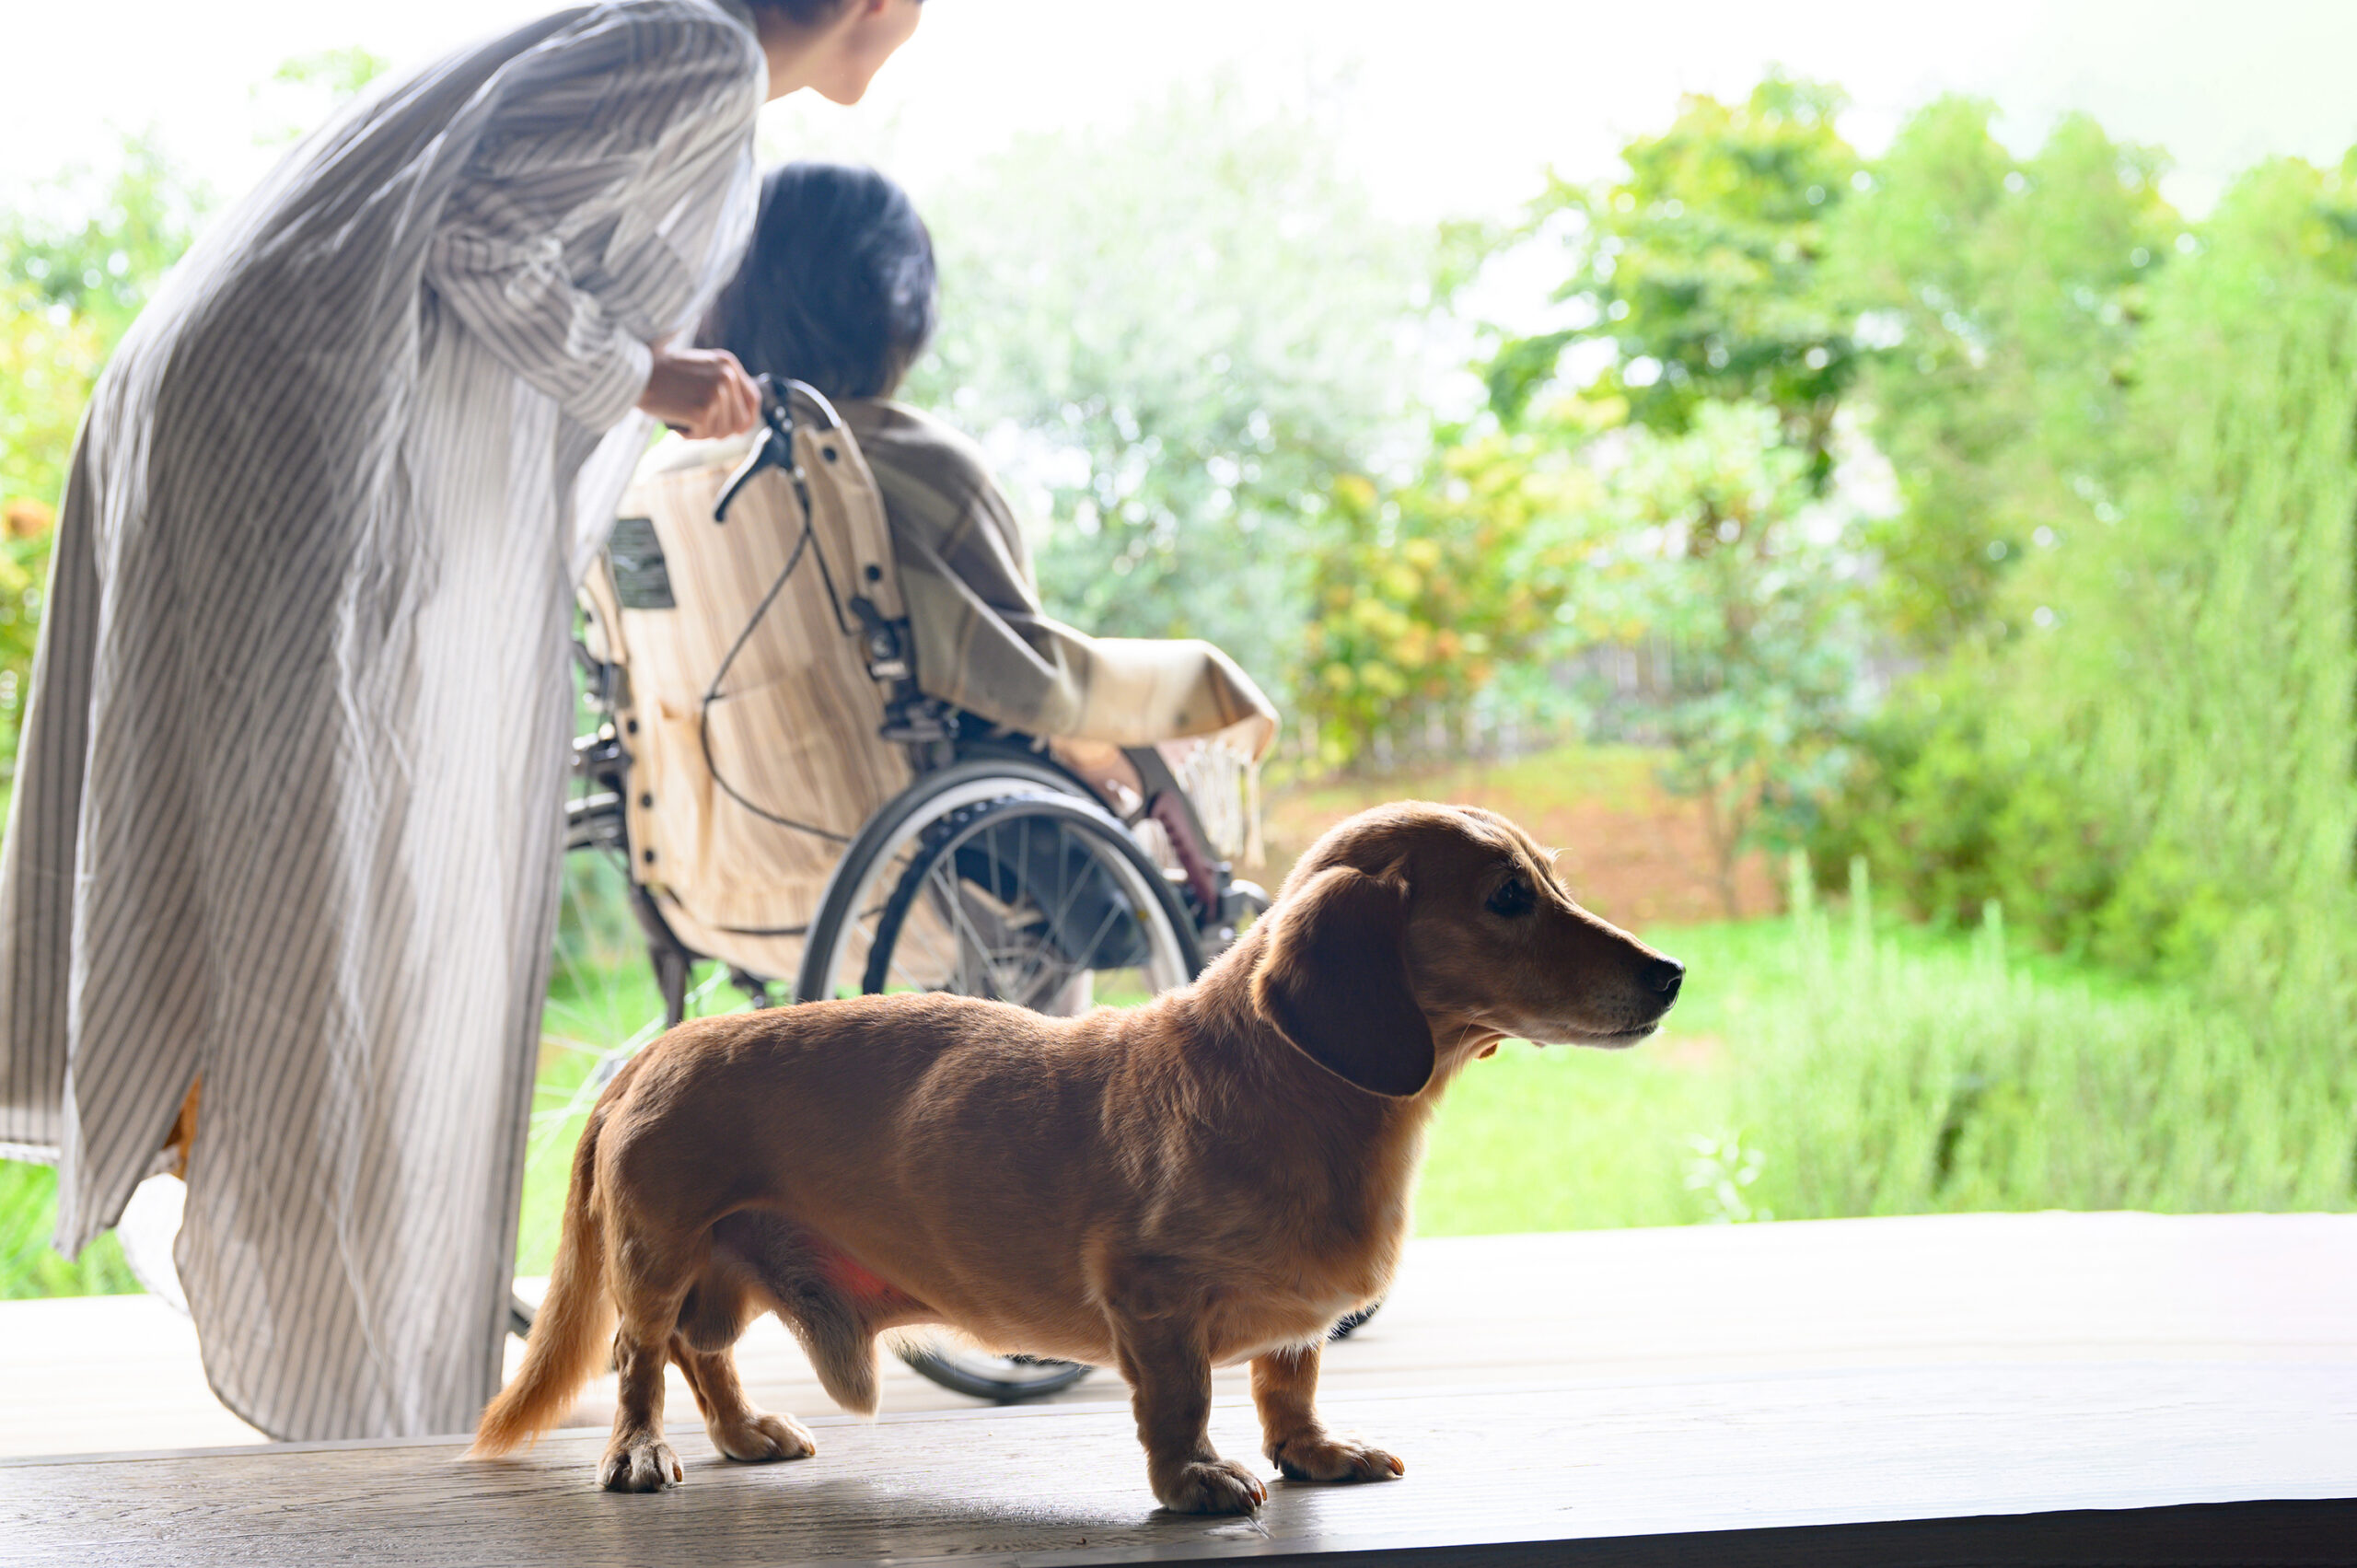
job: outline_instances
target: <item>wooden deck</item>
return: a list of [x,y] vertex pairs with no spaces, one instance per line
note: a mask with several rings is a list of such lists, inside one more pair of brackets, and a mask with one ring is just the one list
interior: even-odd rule
[[[1434,1562],[2357,1562],[2357,1216],[2157,1217],[2039,1214],[1420,1241],[1384,1314],[1328,1356],[1328,1414],[1403,1455],[1407,1478],[1370,1488],[1277,1485],[1257,1521],[1178,1519],[1155,1509],[1119,1383],[1102,1375],[1046,1408],[981,1410],[895,1370],[882,1420],[864,1424],[830,1413],[782,1330],[754,1336],[744,1357],[757,1399],[800,1414],[819,1434],[820,1454],[790,1466],[737,1467],[711,1453],[682,1391],[670,1403],[687,1484],[654,1497],[608,1496],[589,1481],[600,1434],[566,1430],[520,1461],[459,1465],[455,1439],[0,1460],[0,1562],[443,1563],[504,1562],[1066,1563],[1376,1553],[1376,1560]],[[193,1340],[157,1330],[92,1361],[88,1332],[43,1333],[152,1302],[0,1305],[0,1433],[14,1448],[159,1448],[237,1434],[232,1420],[189,1399]],[[1256,1458],[1257,1434],[1239,1373],[1220,1375],[1213,1434],[1231,1458]]]

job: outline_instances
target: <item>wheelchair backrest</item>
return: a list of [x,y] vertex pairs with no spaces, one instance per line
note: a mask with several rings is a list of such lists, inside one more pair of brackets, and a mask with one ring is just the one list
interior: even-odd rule
[[649,456],[625,496],[610,546],[585,587],[596,654],[618,669],[614,714],[630,762],[629,832],[633,877],[664,896],[666,913],[690,946],[761,972],[783,972],[843,843],[911,777],[905,753],[877,738],[885,693],[874,676],[858,600],[888,622],[902,617],[900,590],[880,494],[855,439],[823,399],[795,397],[793,439],[810,507],[806,515],[789,474],[774,469],[753,477],[719,524],[713,505],[749,443],[667,443]]

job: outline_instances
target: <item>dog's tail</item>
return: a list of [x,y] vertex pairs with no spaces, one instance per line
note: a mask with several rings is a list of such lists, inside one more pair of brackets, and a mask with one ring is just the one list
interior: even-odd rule
[[485,1409],[467,1458],[496,1457],[533,1439],[563,1418],[584,1385],[600,1369],[602,1354],[617,1317],[604,1279],[604,1238],[601,1225],[591,1206],[596,1150],[607,1107],[603,1101],[592,1111],[575,1155],[561,1235],[547,1293],[535,1318],[522,1365],[515,1378]]

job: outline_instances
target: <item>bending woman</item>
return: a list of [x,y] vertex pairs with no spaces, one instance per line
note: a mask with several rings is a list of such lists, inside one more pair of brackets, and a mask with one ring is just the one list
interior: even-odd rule
[[740,253],[752,215],[752,134],[761,102],[805,86],[848,103],[916,23],[917,0],[626,0],[559,13],[382,87],[308,140],[182,262],[108,365],[85,421],[61,511],[52,582],[0,880],[0,1144],[54,1149],[62,1169],[58,1246],[71,1253],[115,1220],[201,1078],[177,1260],[215,1391],[275,1437],[321,1439],[462,1431],[499,1381],[522,1144],[554,913],[569,726],[571,584],[597,547],[651,414],[700,436],[729,435],[755,418],[752,387],[728,354],[660,346],[694,319]]

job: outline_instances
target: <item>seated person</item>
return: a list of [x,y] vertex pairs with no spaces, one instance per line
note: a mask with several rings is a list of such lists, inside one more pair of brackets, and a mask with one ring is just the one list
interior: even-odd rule
[[[1027,541],[977,446],[938,420],[890,399],[934,329],[937,298],[931,238],[902,190],[870,169],[802,162],[767,175],[749,252],[700,329],[702,345],[731,350],[749,372],[807,382],[836,407],[872,477],[911,633],[917,688],[989,724],[1048,741],[1060,761],[1114,796],[1136,779],[1120,749],[1187,740],[1177,765],[1220,853],[1257,858],[1248,769],[1274,738],[1276,713],[1226,655],[1201,641],[1094,638],[1047,616],[1039,599]],[[866,489],[851,460],[819,485],[810,557],[798,553],[804,519],[782,474],[759,477],[714,527],[714,500],[750,440],[690,441],[672,436],[648,452],[624,501],[608,561],[586,589],[607,658],[622,668],[615,712],[632,756],[632,867],[684,941],[759,973],[783,974],[844,842],[910,779],[908,751],[878,738],[884,693],[839,620],[834,586],[849,583],[847,522],[828,497]]]
[[754,238],[739,271],[705,318],[701,343],[732,351],[749,372],[803,380],[834,403],[860,446],[881,491],[912,629],[919,682],[926,693],[1028,735],[1135,745],[1257,722],[1246,746],[1257,756],[1273,734],[1273,711],[1242,671],[1208,645],[1180,641],[1135,642],[1088,637],[1045,616],[1039,600],[1027,542],[979,447],[945,423],[890,398],[931,339],[938,307],[931,236],[902,189],[872,168],[803,162],[774,168],[764,180]]

